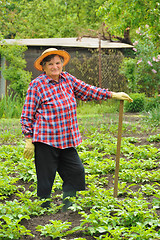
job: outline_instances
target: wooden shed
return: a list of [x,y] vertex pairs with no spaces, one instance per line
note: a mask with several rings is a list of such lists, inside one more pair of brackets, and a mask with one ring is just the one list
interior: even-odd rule
[[[58,49],[63,49],[69,52],[71,56],[71,58],[74,58],[78,52],[79,55],[86,54],[88,57],[91,53],[90,50],[93,49],[98,49],[99,47],[99,39],[97,38],[83,38],[79,39],[75,38],[47,38],[43,39],[39,38],[41,39],[5,39],[1,45],[3,44],[7,44],[11,45],[15,44],[27,46],[28,49],[25,53],[25,57],[27,64],[26,70],[32,72],[32,76],[33,78],[37,77],[40,73],[40,72],[36,70],[33,66],[35,59],[40,56],[43,51],[48,48],[53,47],[57,48]],[[105,40],[101,40],[101,49],[120,49],[133,48],[133,46],[128,44],[117,42],[112,42]],[[6,93],[6,83],[1,70],[0,87],[0,97]],[[3,69],[5,61],[5,59],[1,57],[1,69]],[[69,70],[69,64],[65,67],[68,68]]]

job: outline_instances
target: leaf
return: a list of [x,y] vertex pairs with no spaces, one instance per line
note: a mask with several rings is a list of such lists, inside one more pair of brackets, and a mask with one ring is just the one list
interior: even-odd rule
[[106,228],[104,227],[98,227],[96,230],[101,233],[102,233],[106,232]]

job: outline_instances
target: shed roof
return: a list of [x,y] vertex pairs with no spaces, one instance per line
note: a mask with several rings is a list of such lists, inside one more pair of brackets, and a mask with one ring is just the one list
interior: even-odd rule
[[[76,39],[78,38],[43,38],[25,39],[4,39],[4,41],[8,44],[14,44],[30,46],[53,46],[70,47],[89,48],[98,48],[99,44],[99,39],[97,38],[88,38],[84,37],[79,40]],[[101,48],[111,48],[109,49],[116,48],[133,48],[133,46],[131,45],[119,42],[111,42],[108,40],[101,40]],[[1,42],[1,45],[5,43],[3,42]]]

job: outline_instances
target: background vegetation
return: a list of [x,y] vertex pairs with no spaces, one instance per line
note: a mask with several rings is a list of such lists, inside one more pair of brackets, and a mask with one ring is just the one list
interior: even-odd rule
[[[99,0],[94,1],[88,0],[83,1],[73,0],[44,0],[40,1],[36,0],[23,0],[19,2],[18,0],[1,0],[0,17],[0,39],[11,38],[42,38],[69,37],[96,36],[100,33],[102,38],[109,39],[112,41],[120,41],[129,43],[134,45],[133,51],[128,52],[129,58],[125,58],[120,69],[120,73],[126,77],[128,93],[143,92],[149,97],[153,97],[160,92],[159,62],[160,60],[159,37],[160,26],[159,22],[160,12],[160,4],[155,0],[139,1],[107,0],[109,1]],[[31,79],[31,74],[25,71],[24,53],[25,48],[13,46],[0,46],[0,50],[1,56],[5,56],[10,64],[5,73],[5,77],[11,81],[13,88],[21,98],[26,90],[28,83]],[[85,72],[83,67],[81,74]],[[120,78],[120,74],[115,78]],[[94,75],[91,73],[90,78]],[[96,84],[94,79],[93,84]],[[105,80],[105,73],[103,77]],[[114,81],[114,75],[112,80]]]

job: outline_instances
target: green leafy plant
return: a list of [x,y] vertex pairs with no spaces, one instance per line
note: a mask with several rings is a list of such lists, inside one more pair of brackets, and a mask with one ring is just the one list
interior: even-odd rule
[[142,192],[143,192],[147,195],[151,196],[155,194],[155,193],[159,193],[160,191],[159,192],[158,188],[160,185],[159,183],[154,183],[153,185],[149,184],[146,184],[141,186],[142,190]]
[[[70,216],[78,214],[80,219],[79,224],[74,228],[72,224],[61,219],[62,198],[62,181],[58,173],[54,183],[51,200],[51,209],[48,210],[41,208],[42,200],[37,199],[35,166],[32,160],[24,159],[23,155],[24,143],[23,138],[20,138],[20,126],[17,119],[0,119],[0,129],[5,132],[6,130],[17,137],[12,142],[8,139],[3,140],[3,133],[0,141],[5,143],[0,146],[0,178],[2,182],[0,201],[0,223],[2,227],[0,229],[0,239],[23,239],[27,235],[31,234],[30,230],[25,226],[30,226],[30,218],[34,217],[35,221],[39,217],[43,218],[46,214],[50,216],[55,215],[59,220],[51,222],[45,226],[39,225],[34,234],[38,235],[63,238],[73,238],[78,235],[77,239],[87,239],[92,237],[99,240],[110,239],[120,240],[125,239],[147,240],[160,238],[160,223],[159,219],[160,199],[159,189],[160,177],[159,163],[160,153],[156,140],[158,136],[159,127],[154,129],[148,124],[136,120],[137,125],[131,122],[124,127],[121,146],[121,155],[119,167],[118,198],[113,198],[113,190],[117,140],[115,134],[118,127],[116,116],[108,118],[104,115],[97,117],[81,117],[80,122],[81,126],[85,123],[88,131],[83,131],[83,142],[77,149],[82,161],[85,166],[86,178],[86,191],[77,192],[77,197],[71,199],[73,203],[69,211],[74,211]],[[144,145],[141,141],[148,140],[143,138],[144,133],[149,139],[152,133],[153,138]],[[90,127],[90,119],[92,122],[92,127]],[[148,129],[147,134],[144,129]],[[14,224],[9,224],[11,220]],[[128,130],[131,130],[131,136]],[[135,136],[132,131],[134,129]]]
[[133,102],[132,103],[126,102],[125,103],[125,108],[126,112],[140,112],[144,110],[145,100],[145,96],[144,94],[134,93],[136,94],[132,94],[130,95],[133,100]]
[[10,195],[16,192],[18,188],[19,187],[14,184],[18,181],[18,178],[15,178],[5,175],[1,176],[0,177],[0,197],[4,195]]
[[6,201],[5,205],[1,204],[0,205],[0,217],[1,221],[0,236],[5,238],[2,239],[19,239],[21,236],[26,235],[33,236],[30,232],[30,230],[28,230],[22,225],[19,223],[23,220],[21,219],[30,219],[29,215],[28,214],[28,209],[24,207],[20,206],[20,204],[18,201],[14,200],[13,202],[11,201]]
[[[29,217],[27,216],[23,217],[25,216],[20,217],[20,219],[16,220],[6,216],[3,216],[0,221],[1,225],[0,232],[0,238],[4,240],[14,239],[18,239],[23,236],[26,235],[33,237],[35,236],[32,234],[31,234],[30,230],[28,230],[22,225],[20,223],[22,219],[29,219]],[[4,221],[4,222],[2,221],[3,219]]]
[[124,58],[122,63],[120,67],[120,72],[126,77],[128,82],[128,86],[129,90],[133,93],[137,92],[138,88],[137,90],[138,84],[137,86],[136,71],[136,63],[135,65],[136,60],[131,58]]
[[2,57],[6,57],[5,58],[8,63],[8,66],[7,64],[2,68],[2,72],[5,79],[10,81],[10,88],[15,91],[18,97],[19,97],[19,101],[23,102],[25,97],[29,82],[31,81],[31,73],[25,70],[26,64],[26,62],[24,58],[24,52],[26,51],[27,47],[14,44],[15,45],[7,45],[4,40],[4,45],[1,45],[0,48],[0,53]]
[[129,83],[129,88],[134,92],[143,92],[149,97],[154,97],[158,90],[160,85],[159,76],[159,64],[158,62],[160,61],[159,56],[159,48],[155,41],[151,41],[153,40],[152,35],[150,31],[150,27],[147,23],[144,27],[143,25],[136,30],[137,36],[137,40],[133,43],[134,47],[133,49],[135,53],[134,52],[135,57],[133,58],[125,58],[123,63],[121,67],[121,71],[126,77]]
[[146,112],[151,111],[154,109],[159,107],[160,105],[160,97],[158,96],[157,96],[150,98],[146,98],[145,101],[145,110]]
[[160,142],[160,134],[156,134],[158,135],[150,135],[147,139],[147,141],[152,142]]
[[72,230],[66,230],[71,226],[71,222],[63,222],[60,220],[54,220],[56,221],[50,220],[51,224],[48,224],[44,226],[40,225],[39,224],[36,228],[36,230],[41,232],[41,235],[46,237],[49,236],[53,238],[53,239],[58,237],[59,238],[63,237],[74,232],[73,228]]

